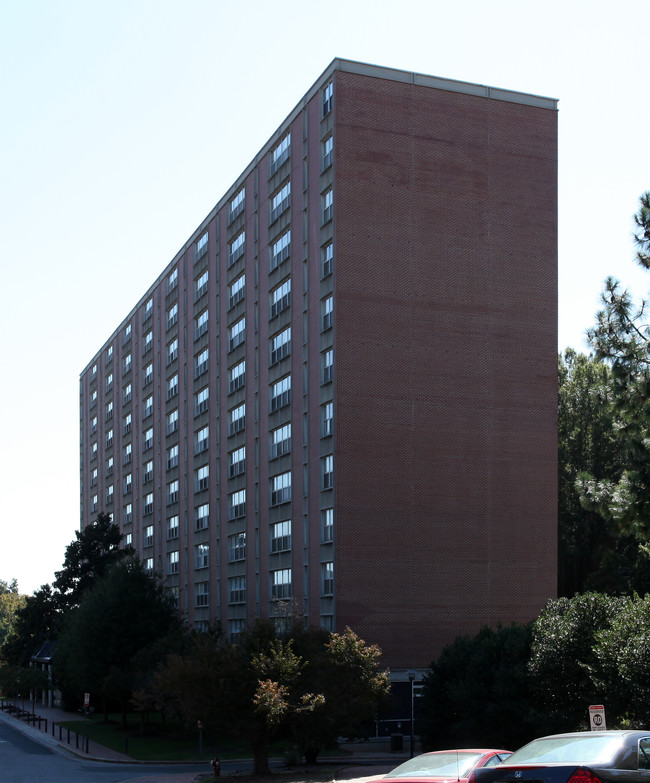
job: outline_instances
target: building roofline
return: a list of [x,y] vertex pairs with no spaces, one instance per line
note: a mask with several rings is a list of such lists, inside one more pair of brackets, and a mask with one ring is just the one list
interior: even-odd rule
[[296,117],[336,71],[340,71],[437,89],[557,111],[557,99],[488,86],[365,63],[336,57],[324,70],[243,170],[237,179],[228,187],[212,209],[197,226],[150,286],[80,373],[80,379],[98,359],[107,345],[113,341],[126,323],[130,320],[141,305],[184,254],[188,251],[208,225],[274,145],[280,140]]

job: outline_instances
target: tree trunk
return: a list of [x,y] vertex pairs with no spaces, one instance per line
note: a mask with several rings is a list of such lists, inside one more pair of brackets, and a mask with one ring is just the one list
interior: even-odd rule
[[269,775],[270,771],[268,755],[268,735],[263,731],[258,731],[251,740],[254,762],[254,775]]
[[313,765],[317,763],[317,758],[320,752],[320,747],[310,747],[304,749],[304,755],[306,764]]

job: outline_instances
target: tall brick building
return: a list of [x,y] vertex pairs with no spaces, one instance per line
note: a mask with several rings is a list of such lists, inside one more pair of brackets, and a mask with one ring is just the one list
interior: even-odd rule
[[84,369],[80,378],[81,527],[91,524],[100,510],[110,513],[149,568],[164,575],[188,621],[200,627],[218,621],[234,639],[251,617],[299,613],[315,624],[340,631],[348,624],[368,641],[379,643],[391,668],[423,667],[458,633],[472,633],[485,624],[530,620],[556,591],[556,542],[557,106],[551,99],[335,59]]

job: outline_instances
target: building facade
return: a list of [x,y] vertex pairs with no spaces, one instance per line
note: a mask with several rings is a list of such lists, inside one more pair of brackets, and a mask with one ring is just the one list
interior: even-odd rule
[[84,369],[80,381],[81,528],[108,512],[149,569],[163,575],[188,622],[200,628],[219,621],[233,640],[253,617],[298,615],[329,630],[348,626],[383,649],[385,662],[393,668],[424,667],[459,633],[472,633],[485,624],[531,620],[556,590],[557,210],[557,105],[550,99],[335,59]]

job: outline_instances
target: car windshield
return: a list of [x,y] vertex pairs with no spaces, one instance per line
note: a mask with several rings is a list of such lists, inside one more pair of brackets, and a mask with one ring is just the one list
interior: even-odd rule
[[401,777],[408,778],[431,777],[451,777],[455,778],[466,777],[481,757],[481,753],[463,751],[439,752],[429,754],[422,754],[400,765],[386,776],[390,778]]
[[546,737],[535,740],[516,751],[505,761],[508,766],[512,765],[536,763],[576,763],[603,764],[611,761],[615,753],[619,748],[622,740],[620,736],[611,736],[586,732],[584,736]]

